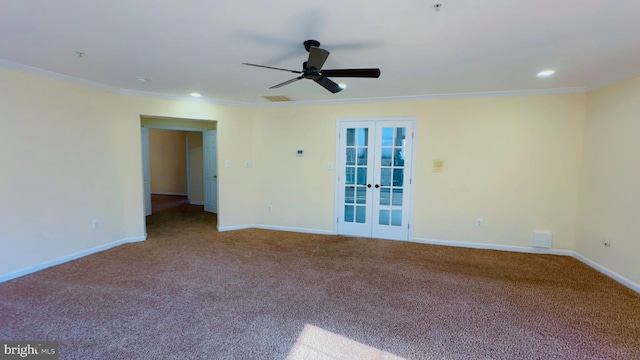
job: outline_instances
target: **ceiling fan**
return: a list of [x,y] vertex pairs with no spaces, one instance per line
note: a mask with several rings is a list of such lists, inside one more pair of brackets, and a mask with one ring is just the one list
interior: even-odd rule
[[277,88],[284,86],[305,78],[310,79],[319,84],[332,93],[340,92],[343,88],[341,86],[329,79],[329,77],[348,77],[371,78],[378,78],[380,75],[380,69],[376,68],[340,69],[322,69],[322,67],[329,56],[330,52],[319,47],[320,43],[315,40],[307,40],[303,43],[305,48],[309,53],[308,60],[304,62],[302,71],[293,70],[262,65],[247,63],[242,63],[246,65],[295,73],[302,75],[270,87],[270,89]]

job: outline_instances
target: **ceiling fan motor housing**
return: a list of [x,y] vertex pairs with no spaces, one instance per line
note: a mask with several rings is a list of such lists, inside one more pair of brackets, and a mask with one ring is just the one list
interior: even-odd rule
[[311,47],[318,47],[320,46],[320,42],[315,40],[307,40],[303,43],[307,52],[309,52]]

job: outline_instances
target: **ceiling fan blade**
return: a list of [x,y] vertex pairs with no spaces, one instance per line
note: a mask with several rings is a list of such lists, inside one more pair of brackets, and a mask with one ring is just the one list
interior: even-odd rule
[[278,84],[270,87],[270,89],[283,87],[284,86],[302,79],[305,77],[301,76],[300,76]]
[[243,63],[241,64],[245,65],[264,68],[277,70],[290,72],[295,73],[302,73],[302,71],[293,70],[281,68],[274,67],[262,65],[247,63]]
[[341,87],[336,83],[329,79],[325,77],[318,77],[313,79],[316,82],[322,86],[326,89],[333,93],[341,92],[344,89]]
[[335,69],[321,70],[320,73],[321,76],[330,77],[348,77],[371,78],[378,78],[380,75],[380,69],[376,68],[363,68],[359,69]]
[[309,57],[307,63],[307,67],[311,68],[312,67],[317,68],[315,69],[320,70],[329,56],[330,52],[324,49],[317,47],[311,46],[309,52]]

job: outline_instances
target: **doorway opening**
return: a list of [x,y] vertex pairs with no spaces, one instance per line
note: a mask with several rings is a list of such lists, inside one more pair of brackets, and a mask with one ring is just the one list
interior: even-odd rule
[[181,212],[185,213],[206,212],[216,214],[212,218],[216,220],[213,225],[217,225],[217,216],[218,211],[217,200],[217,122],[211,121],[194,120],[146,116],[141,116],[141,135],[143,162],[144,201],[144,211],[148,221],[149,215],[170,212]]
[[203,139],[202,132],[149,128],[149,155],[151,195],[151,214],[163,212],[191,212],[204,211],[203,147]]

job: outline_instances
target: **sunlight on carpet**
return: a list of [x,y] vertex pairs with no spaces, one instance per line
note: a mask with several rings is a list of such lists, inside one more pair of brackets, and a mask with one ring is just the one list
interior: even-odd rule
[[387,360],[403,360],[405,359],[392,354],[366,345],[312,325],[306,324],[302,332],[286,358],[288,360],[337,359]]

